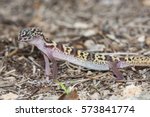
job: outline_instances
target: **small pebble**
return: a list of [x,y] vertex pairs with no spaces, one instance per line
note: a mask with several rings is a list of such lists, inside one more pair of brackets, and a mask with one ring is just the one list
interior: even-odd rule
[[86,31],[82,34],[86,37],[87,37],[91,36],[96,35],[97,32],[95,31],[96,30],[90,29]]
[[150,46],[150,37],[147,37],[145,41],[148,46]]
[[81,29],[85,29],[89,28],[88,24],[86,23],[80,22],[76,22],[74,25],[75,28]]
[[144,43],[145,39],[145,36],[143,35],[138,38],[138,42]]

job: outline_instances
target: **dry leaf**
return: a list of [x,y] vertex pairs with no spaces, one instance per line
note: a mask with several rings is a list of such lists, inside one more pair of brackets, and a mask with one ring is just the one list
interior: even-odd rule
[[68,94],[65,93],[61,95],[58,99],[59,100],[79,100],[79,97],[77,93],[77,90],[74,90],[72,91]]

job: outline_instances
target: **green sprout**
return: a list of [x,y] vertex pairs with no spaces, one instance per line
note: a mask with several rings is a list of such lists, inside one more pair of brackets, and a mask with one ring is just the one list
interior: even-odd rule
[[59,82],[58,83],[62,90],[63,88],[64,92],[68,95],[71,91],[70,88],[65,86],[63,83]]

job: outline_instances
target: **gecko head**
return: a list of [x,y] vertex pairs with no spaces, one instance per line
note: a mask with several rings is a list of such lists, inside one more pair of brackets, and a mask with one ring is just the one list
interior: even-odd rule
[[41,30],[37,28],[33,28],[35,27],[31,28],[25,28],[21,30],[18,37],[18,41],[23,42],[29,42],[33,40],[35,40],[41,38],[43,39],[44,36]]

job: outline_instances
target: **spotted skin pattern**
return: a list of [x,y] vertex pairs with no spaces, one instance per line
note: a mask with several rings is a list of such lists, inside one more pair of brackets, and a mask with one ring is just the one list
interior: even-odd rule
[[134,66],[150,66],[150,57],[146,56],[126,56],[125,59],[126,63],[130,64]]
[[26,41],[32,40],[32,38],[38,36],[36,37],[41,36],[43,36],[43,34],[41,30],[37,28],[30,28],[32,29],[28,28],[24,28],[26,29],[21,30],[19,34],[18,40],[21,41],[27,42]]
[[[103,71],[112,70],[114,74],[118,77],[121,77],[120,79],[123,77],[119,71],[116,69],[121,68],[133,66],[150,66],[150,58],[149,56],[145,56],[139,55],[141,56],[125,55],[105,55],[101,53],[92,53],[85,51],[79,50],[72,47],[67,46],[53,41],[47,42],[41,30],[37,28],[26,28],[22,30],[21,30],[19,34],[18,40],[22,42],[27,42],[36,46],[42,52],[46,62],[45,63],[46,68],[45,69],[47,75],[50,69],[47,64],[50,64],[47,62],[49,58],[53,62],[55,62],[55,58],[66,60],[72,63],[95,70]],[[53,65],[56,66],[56,65],[57,64]]]
[[[73,47],[67,47],[69,46],[62,45],[63,49],[62,49],[65,54],[70,55],[71,55],[72,51],[73,51]],[[61,50],[60,47],[59,49]]]
[[[120,56],[112,56],[106,55],[99,53],[90,53],[86,51],[79,50],[75,50],[77,51],[76,54],[73,55],[75,57],[82,61],[91,61],[96,64],[108,64],[108,62],[115,62],[124,61],[126,64],[134,66],[150,66],[150,58],[147,56],[128,56],[130,55],[122,56],[124,55]],[[72,55],[73,54],[71,54],[74,48],[72,47],[70,47],[63,45],[63,49],[59,49],[62,51],[66,54],[68,55]],[[49,44],[48,42],[47,47],[50,45],[52,47],[58,47],[55,45],[58,45],[54,42],[50,43]]]

